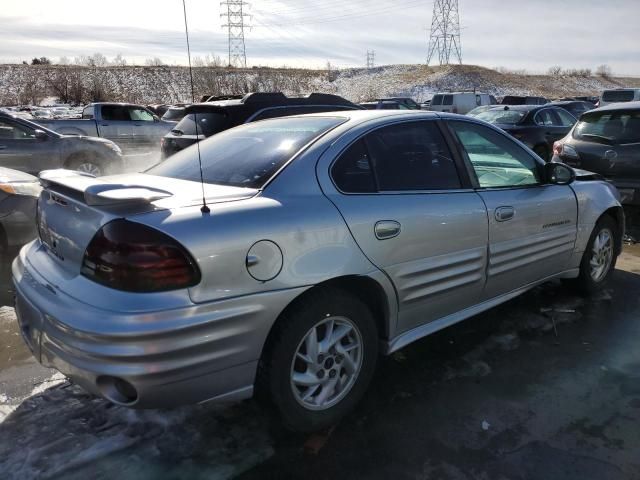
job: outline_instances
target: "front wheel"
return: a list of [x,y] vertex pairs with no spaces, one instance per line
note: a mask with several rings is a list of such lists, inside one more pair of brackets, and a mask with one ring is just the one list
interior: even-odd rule
[[309,293],[285,312],[278,322],[271,341],[262,358],[258,381],[279,412],[286,426],[292,430],[304,432],[319,430],[334,424],[354,407],[364,394],[374,372],[377,356],[377,334],[374,319],[367,306],[357,298],[339,290],[327,289]]
[[99,160],[93,159],[83,156],[75,156],[70,159],[65,168],[93,175],[97,177],[102,175],[105,173],[102,164]]
[[593,293],[599,290],[607,283],[614,271],[617,258],[616,245],[616,238],[617,224],[609,217],[604,215],[596,224],[588,243],[581,262],[579,276],[576,280],[577,285],[584,293]]

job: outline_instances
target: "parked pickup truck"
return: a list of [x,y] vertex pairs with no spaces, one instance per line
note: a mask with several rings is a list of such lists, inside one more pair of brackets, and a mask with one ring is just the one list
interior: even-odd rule
[[175,126],[174,122],[164,121],[145,107],[139,105],[122,103],[93,103],[86,106],[83,110],[81,119],[38,120],[38,123],[52,130],[65,135],[79,135],[105,138],[113,141],[122,149],[125,154],[143,151],[156,150],[160,144],[161,138]]

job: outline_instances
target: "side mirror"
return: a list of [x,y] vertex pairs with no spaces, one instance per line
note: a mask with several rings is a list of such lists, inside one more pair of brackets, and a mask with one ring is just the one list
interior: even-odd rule
[[563,163],[555,162],[551,162],[544,165],[546,179],[548,183],[559,185],[569,185],[576,179],[576,173],[572,168]]
[[48,135],[42,130],[37,129],[34,131],[34,135],[37,140],[44,141],[49,139]]

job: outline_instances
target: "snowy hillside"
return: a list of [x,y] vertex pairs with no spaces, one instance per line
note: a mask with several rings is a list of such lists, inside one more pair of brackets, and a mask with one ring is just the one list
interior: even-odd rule
[[[511,94],[526,94],[541,95],[551,98],[575,95],[596,95],[604,89],[625,86],[640,86],[640,79],[532,75],[506,74],[476,66],[427,67],[423,65],[394,65],[365,69],[354,69],[328,72],[315,70],[258,68],[245,70],[202,67],[194,69],[195,96],[245,93],[251,91],[282,91],[289,95],[297,95],[315,92],[336,93],[356,102],[387,96],[409,96],[418,101],[428,100],[436,91],[477,90],[500,96]],[[39,103],[46,97],[55,96],[66,102],[85,103],[92,101],[126,101],[140,103],[173,103],[189,101],[191,96],[188,68],[183,67],[149,67],[145,66],[111,67],[0,65],[0,105]]]

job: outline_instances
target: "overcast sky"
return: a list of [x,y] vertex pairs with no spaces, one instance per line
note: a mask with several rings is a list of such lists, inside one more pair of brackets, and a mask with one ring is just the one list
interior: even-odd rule
[[[640,75],[640,0],[459,0],[462,32],[463,63],[491,67],[502,66],[542,73],[553,65],[578,68],[593,68],[604,63],[609,64],[615,73]],[[422,63],[426,60],[427,28],[431,24],[432,0],[252,0],[247,21],[253,27],[245,33],[248,65],[323,67],[329,61],[338,67],[364,66],[367,49],[375,50],[376,65],[399,63]],[[3,0],[0,12],[0,62],[19,62],[44,55],[55,60],[62,56],[71,57],[99,52],[111,58],[120,53],[131,63],[143,64],[146,58],[158,57],[168,64],[186,64],[182,0]],[[227,39],[220,16],[221,10],[217,0],[187,0],[192,56],[215,54],[227,58]]]

